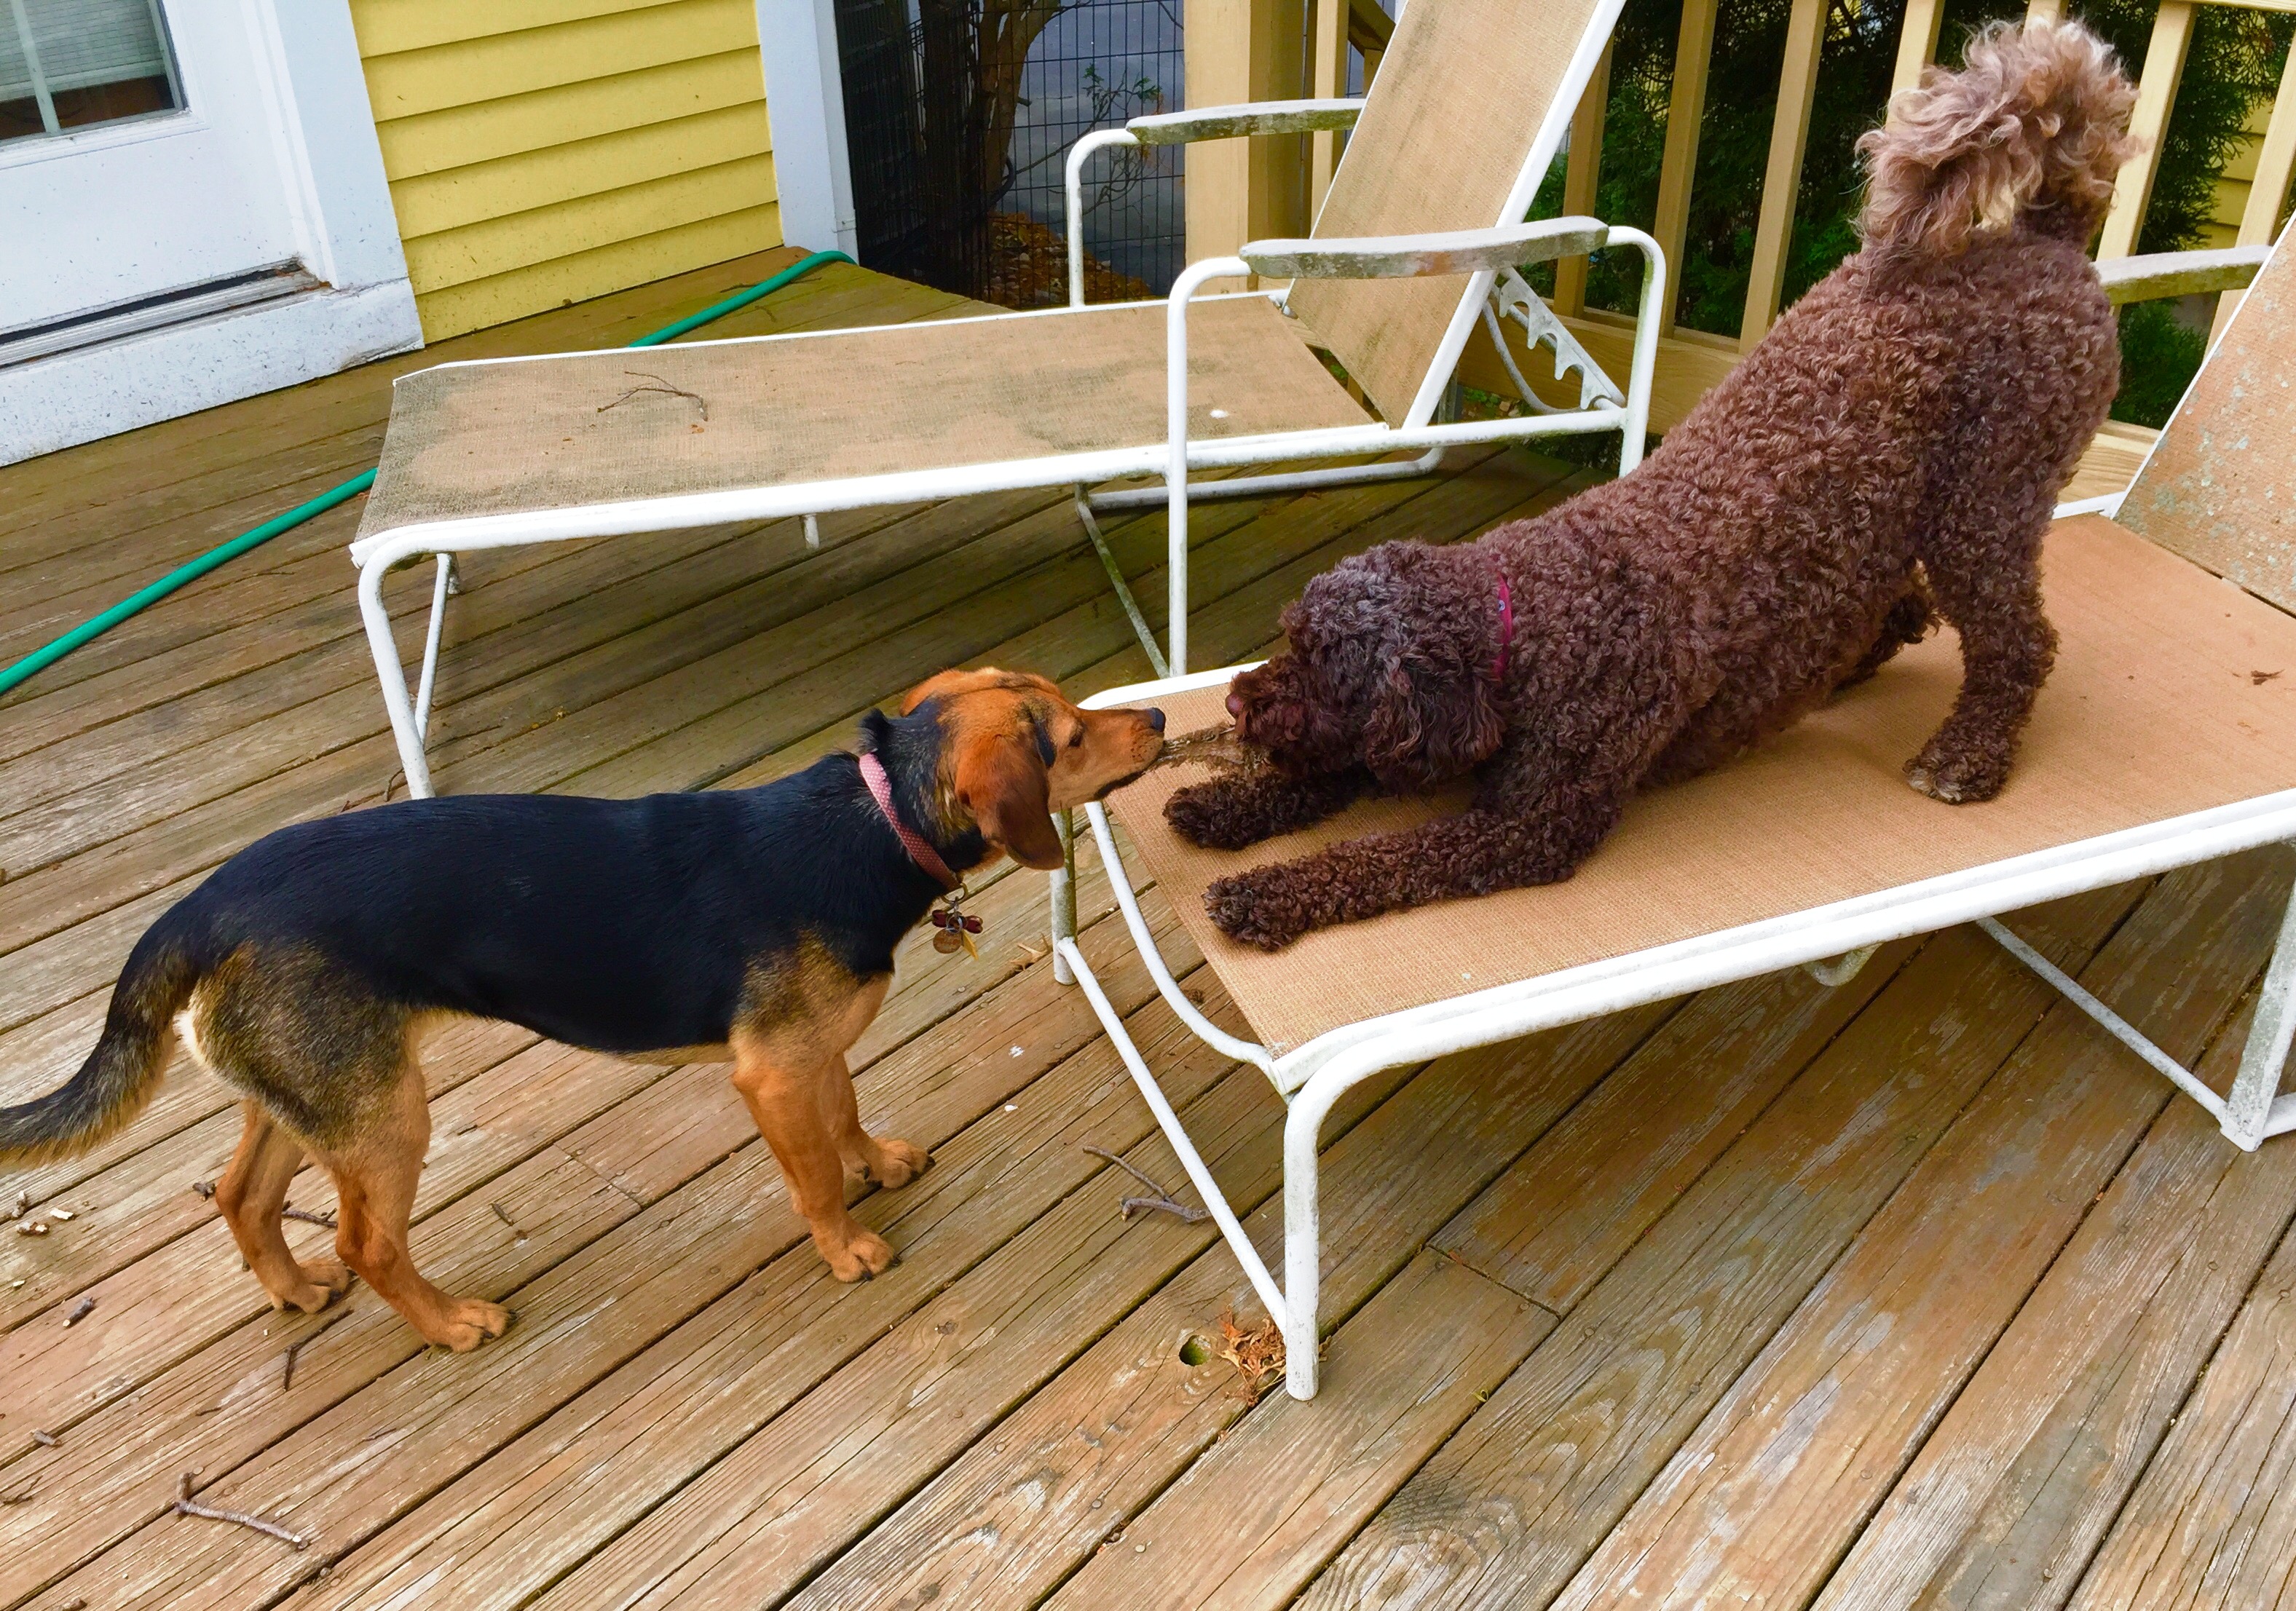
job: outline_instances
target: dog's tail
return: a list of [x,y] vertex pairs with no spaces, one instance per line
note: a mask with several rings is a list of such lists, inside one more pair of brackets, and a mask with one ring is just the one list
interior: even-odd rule
[[174,1044],[173,1018],[190,999],[199,973],[173,923],[164,919],[139,941],[118,980],[100,1040],[78,1073],[63,1086],[27,1104],[0,1108],[0,1166],[30,1166],[85,1151],[129,1123],[144,1108],[163,1074]]
[[1893,98],[1887,125],[1857,142],[1869,172],[1867,201],[1859,226],[1867,244],[1939,258],[1958,254],[1975,235],[2005,232],[2021,219],[2038,231],[2087,242],[2109,208],[2119,168],[2142,144],[2126,132],[2136,92],[2106,44],[2077,21],[1991,24],[1972,36],[1959,72],[1930,68],[1917,85]]

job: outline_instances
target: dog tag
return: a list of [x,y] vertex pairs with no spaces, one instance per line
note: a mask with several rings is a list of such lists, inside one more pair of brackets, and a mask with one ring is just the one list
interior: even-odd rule
[[970,948],[968,942],[969,936],[964,936],[962,929],[942,928],[936,933],[932,943],[935,952],[945,954],[953,953],[962,948]]

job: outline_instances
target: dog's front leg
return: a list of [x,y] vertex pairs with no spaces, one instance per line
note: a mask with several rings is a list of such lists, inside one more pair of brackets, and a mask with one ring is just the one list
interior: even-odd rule
[[1307,858],[1265,866],[1212,883],[1203,897],[1213,920],[1231,937],[1266,950],[1277,950],[1310,930],[1439,901],[1561,880],[1570,876],[1615,824],[1626,797],[1624,790],[1600,792],[1576,789],[1524,813],[1480,805],[1464,814],[1403,830],[1346,841]]
[[1274,773],[1234,773],[1179,789],[1167,801],[1164,813],[1172,829],[1192,843],[1206,848],[1234,850],[1308,827],[1341,810],[1374,787],[1369,772],[1359,768],[1297,779]]
[[733,1043],[736,1059],[733,1080],[782,1169],[792,1205],[808,1224],[815,1245],[839,1280],[867,1280],[895,1262],[891,1247],[854,1218],[845,1205],[846,1174],[824,1109],[823,1060],[816,1046],[776,1043],[770,1036],[736,1034]]

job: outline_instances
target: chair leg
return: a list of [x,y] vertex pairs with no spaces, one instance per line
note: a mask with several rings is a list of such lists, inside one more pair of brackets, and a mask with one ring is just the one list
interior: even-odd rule
[[1319,1387],[1319,1313],[1320,1248],[1318,1149],[1322,1123],[1331,1105],[1303,1092],[1296,1095],[1286,1118],[1283,1174],[1285,1244],[1283,1310],[1279,1316],[1285,1345],[1285,1386],[1290,1397],[1303,1401],[1314,1398]]
[[422,730],[417,721],[387,610],[381,599],[381,585],[389,564],[371,560],[361,571],[358,587],[359,604],[389,719],[393,732],[410,797],[429,797],[432,792],[424,752]]
[[1176,676],[1186,674],[1188,660],[1187,619],[1189,599],[1188,487],[1185,472],[1170,479],[1168,493],[1168,585],[1167,640],[1168,668],[1163,675]]
[[2296,1014],[2290,1011],[2291,987],[2296,987],[2296,894],[2292,892],[2263,982],[2243,1059],[2229,1097],[2222,1127],[2226,1136],[2244,1149],[2254,1150],[2266,1137],[2296,1026]]
[[437,568],[431,608],[414,712],[414,724],[418,734],[427,739],[427,728],[434,695],[436,673],[442,642],[444,619],[447,600],[457,591],[455,559],[450,552],[436,555]]
[[1054,977],[1057,984],[1075,985],[1076,976],[1061,947],[1062,941],[1075,939],[1077,926],[1075,889],[1076,845],[1074,813],[1063,812],[1055,814],[1054,822],[1062,848],[1062,866],[1051,873],[1049,880],[1050,918],[1049,929],[1054,958]]

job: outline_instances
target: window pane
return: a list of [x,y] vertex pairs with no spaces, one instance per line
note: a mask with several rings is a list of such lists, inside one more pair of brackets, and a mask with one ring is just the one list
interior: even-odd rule
[[180,108],[183,102],[156,0],[11,0],[0,8],[0,140],[36,135]]

